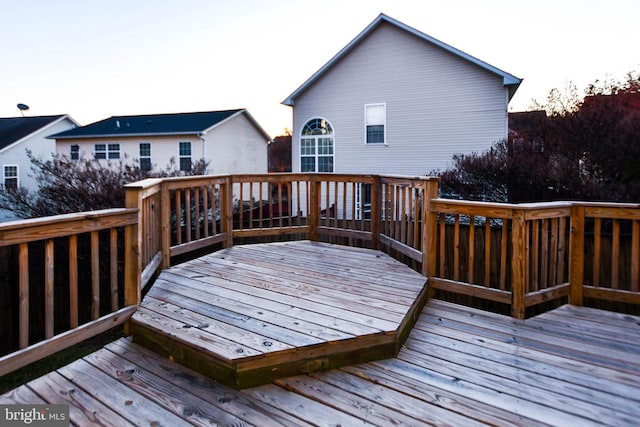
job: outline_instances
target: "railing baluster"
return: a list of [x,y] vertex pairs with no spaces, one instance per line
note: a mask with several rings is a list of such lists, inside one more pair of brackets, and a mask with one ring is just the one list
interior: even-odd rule
[[29,250],[28,243],[20,243],[19,246],[19,348],[26,348],[29,344],[29,331],[30,327],[29,314],[29,297]]
[[177,240],[176,244],[179,245],[183,243],[182,234],[182,211],[181,194],[182,194],[181,190],[175,190],[174,195],[175,193],[176,214],[175,212],[176,222],[176,240]]
[[612,289],[618,289],[619,287],[620,274],[619,270],[620,248],[620,222],[618,219],[614,219],[613,222],[612,238],[611,273],[611,285]]
[[540,278],[540,288],[545,289],[548,287],[549,263],[549,224],[547,219],[542,219],[541,236],[542,237],[541,244],[541,270],[539,278]]
[[531,287],[527,291],[534,291],[540,289],[540,250],[539,252],[540,244],[540,233],[539,224],[538,220],[533,220],[531,227],[531,246],[533,249],[531,252],[530,277],[531,275],[530,283]]
[[566,251],[566,244],[567,222],[565,216],[559,218],[558,222],[559,224],[558,247],[558,284],[561,284],[565,282],[565,269],[566,261],[565,263]]
[[601,218],[594,218],[594,231],[593,235],[594,237],[593,268],[593,272],[592,285],[598,288],[600,281],[600,265],[601,243]]
[[77,235],[73,235],[69,236],[69,286],[70,326],[72,329],[78,327],[78,250]]
[[198,240],[200,239],[200,186],[196,186],[194,190],[194,215],[195,235],[195,239]]
[[184,214],[185,220],[185,228],[186,242],[192,242],[192,215],[191,211],[192,203],[191,205],[192,191],[191,187],[184,190],[185,204]]
[[632,227],[632,239],[631,260],[632,258],[631,267],[631,277],[630,290],[633,292],[640,292],[640,220],[634,220]]
[[45,308],[45,338],[51,338],[54,334],[54,243],[53,239],[47,239],[45,242],[45,292],[44,296]]
[[558,278],[558,273],[557,269],[558,261],[558,233],[559,231],[558,226],[559,218],[554,218],[550,220],[551,222],[551,233],[550,237],[551,241],[550,255],[549,278],[549,283],[553,286],[559,285]]
[[485,287],[490,287],[491,281],[491,249],[492,245],[491,224],[491,220],[489,217],[485,217],[485,260],[484,283]]
[[502,218],[501,235],[501,240],[500,273],[500,290],[506,290],[507,268],[508,259],[507,261],[508,238],[508,218]]
[[475,216],[471,215],[469,217],[470,224],[469,225],[468,256],[468,282],[474,284],[474,273],[475,251]]
[[458,281],[460,274],[460,231],[460,215],[456,213],[454,223],[453,253],[454,255],[453,276],[453,280]]
[[92,298],[91,309],[92,320],[99,318],[100,302],[100,280],[99,257],[99,232],[94,230],[91,234],[91,272],[92,290],[91,294]]
[[117,229],[113,228],[110,231],[110,284],[111,306],[111,311],[117,311],[118,307],[118,267],[117,263],[118,257],[118,238]]

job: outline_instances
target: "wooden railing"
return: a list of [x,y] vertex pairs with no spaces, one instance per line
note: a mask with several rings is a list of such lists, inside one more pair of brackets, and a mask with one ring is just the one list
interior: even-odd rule
[[[636,304],[640,304],[640,295],[638,287],[640,272],[640,206],[627,204],[605,204],[566,202],[523,204],[519,205],[433,199],[430,208],[431,222],[438,225],[433,233],[436,240],[435,250],[430,253],[430,287],[510,305],[512,317],[523,318],[528,307],[567,296],[572,304],[583,305],[583,297]],[[609,224],[611,237],[603,236],[603,222]],[[603,281],[605,270],[609,273],[610,281]],[[585,270],[594,272],[585,276]],[[605,240],[608,246],[605,253]]]
[[[431,293],[445,291],[510,305],[512,317],[524,318],[527,309],[544,302],[565,298],[574,304],[582,304],[585,298],[640,304],[638,286],[640,271],[639,205],[566,202],[523,204],[506,204],[437,199],[437,178],[338,174],[269,174],[176,178],[144,181],[127,187],[131,207],[141,207],[140,245],[143,250],[140,268],[148,279],[156,268],[169,267],[172,257],[217,243],[229,247],[239,238],[292,235],[313,240],[342,239],[350,244],[366,245],[406,257],[419,263],[422,273],[429,278]],[[161,213],[147,214],[160,207]]]
[[437,195],[437,178],[325,174],[270,174],[266,175],[230,175],[159,179],[149,179],[126,186],[128,207],[139,207],[140,225],[139,245],[141,249],[140,266],[143,286],[151,279],[156,271],[171,265],[171,258],[219,243],[226,247],[233,245],[234,239],[271,236],[300,235],[313,240],[324,238],[341,238],[395,251],[422,263],[426,269],[426,253],[422,250],[426,237],[422,227],[427,213],[426,202]]
[[[137,257],[138,216],[137,209],[111,209],[93,212],[73,214],[4,223],[0,224],[0,249],[2,253],[2,289],[5,299],[3,309],[2,342],[10,349],[16,341],[18,349],[0,358],[0,376],[109,329],[126,321],[136,308],[140,299],[138,263],[129,262]],[[10,336],[17,332],[17,339]]]
[[528,308],[562,298],[579,305],[588,299],[640,305],[640,204],[569,203],[503,204],[437,199],[438,178],[333,174],[296,174],[202,176],[145,180],[126,186],[126,208],[0,224],[0,249],[13,267],[1,266],[0,277],[7,277],[0,290],[9,296],[7,307],[15,307],[15,314],[4,316],[15,324],[18,336],[11,337],[11,326],[3,331],[3,339],[16,341],[17,351],[0,358],[1,375],[126,321],[140,301],[141,289],[176,258],[219,246],[228,247],[243,239],[268,239],[279,238],[325,240],[380,249],[408,262],[428,277],[430,293],[453,293],[507,305],[513,317],[524,318]]

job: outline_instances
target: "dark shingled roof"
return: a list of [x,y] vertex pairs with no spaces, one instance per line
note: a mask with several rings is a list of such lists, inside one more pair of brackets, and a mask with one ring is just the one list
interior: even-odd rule
[[131,136],[154,135],[167,135],[196,134],[206,130],[239,112],[244,111],[242,108],[233,110],[169,114],[162,114],[127,116],[115,116],[84,126],[68,130],[51,136],[51,138],[60,139],[85,138],[94,137]]
[[21,117],[0,118],[0,149],[4,148],[46,126],[64,116],[65,115],[53,115],[49,116]]

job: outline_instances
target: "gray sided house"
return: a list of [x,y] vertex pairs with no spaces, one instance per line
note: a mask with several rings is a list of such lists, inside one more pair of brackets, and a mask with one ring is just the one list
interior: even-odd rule
[[293,172],[319,172],[424,175],[434,169],[444,169],[450,165],[453,154],[483,151],[508,135],[508,104],[521,82],[518,78],[385,15],[381,14],[342,50],[282,102],[293,108],[292,167]]

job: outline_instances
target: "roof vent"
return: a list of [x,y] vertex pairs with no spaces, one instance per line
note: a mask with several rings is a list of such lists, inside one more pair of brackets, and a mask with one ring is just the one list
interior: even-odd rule
[[118,128],[120,128],[120,124],[119,120],[116,120],[116,128],[120,129]]
[[150,119],[146,121],[147,125],[149,125],[153,124],[153,120],[151,119]]

